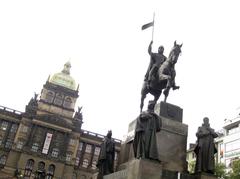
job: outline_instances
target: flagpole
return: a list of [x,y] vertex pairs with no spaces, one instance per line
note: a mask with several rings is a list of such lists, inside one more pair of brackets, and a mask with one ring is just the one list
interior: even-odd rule
[[154,22],[155,18],[155,11],[153,14],[153,22],[152,35],[152,40],[153,42],[154,32],[154,26],[155,20]]

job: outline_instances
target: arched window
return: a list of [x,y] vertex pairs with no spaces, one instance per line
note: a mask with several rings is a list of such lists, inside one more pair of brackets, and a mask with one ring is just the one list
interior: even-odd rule
[[38,163],[38,170],[43,171],[44,171],[45,167],[45,163],[42,161]]
[[80,178],[81,179],[85,179],[88,178],[84,175],[81,175]]
[[78,174],[74,173],[73,172],[72,179],[77,179],[77,175]]
[[53,102],[54,97],[54,93],[50,91],[48,91],[46,95],[46,102],[51,103]]
[[67,108],[71,108],[72,104],[72,101],[70,97],[66,97],[64,101],[63,106]]
[[38,163],[38,168],[35,175],[35,178],[39,178],[40,179],[45,177],[45,163],[42,161]]
[[53,148],[52,151],[51,156],[57,158],[59,153],[59,149],[57,148]]
[[29,177],[30,178],[33,168],[34,164],[34,160],[33,159],[29,159],[26,164],[24,174],[25,179],[27,177],[28,178]]
[[62,105],[63,101],[63,96],[61,94],[57,94],[54,100],[54,104],[58,105]]
[[51,164],[52,165],[49,165],[47,173],[46,179],[53,179],[55,170],[55,165]]
[[0,168],[3,168],[5,166],[7,157],[5,156],[7,155],[2,155],[0,158]]

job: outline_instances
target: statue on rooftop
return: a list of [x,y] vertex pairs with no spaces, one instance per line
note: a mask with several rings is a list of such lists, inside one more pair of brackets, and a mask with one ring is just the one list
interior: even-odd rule
[[209,120],[206,116],[203,120],[203,122],[202,126],[198,128],[198,130],[196,134],[197,138],[197,145],[194,150],[194,153],[195,151],[197,157],[196,162],[195,169],[195,173],[199,173],[203,172],[212,174],[214,173],[215,163],[214,155],[217,151],[217,150],[214,143],[214,138],[218,137],[217,133],[210,127]]
[[114,168],[115,150],[115,143],[113,139],[112,138],[112,130],[108,131],[107,135],[103,141],[101,145],[101,147],[98,161],[97,166],[99,170],[98,179],[102,179],[104,175],[106,175],[114,172]]

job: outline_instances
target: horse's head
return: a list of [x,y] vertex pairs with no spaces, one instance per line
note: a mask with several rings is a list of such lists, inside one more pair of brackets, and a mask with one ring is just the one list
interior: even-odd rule
[[176,43],[176,42],[175,40],[174,45],[169,55],[168,60],[172,65],[173,63],[173,65],[177,63],[178,58],[181,53],[181,48],[183,44],[180,45]]

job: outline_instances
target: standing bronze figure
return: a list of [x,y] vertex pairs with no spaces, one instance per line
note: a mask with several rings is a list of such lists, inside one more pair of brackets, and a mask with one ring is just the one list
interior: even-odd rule
[[[144,98],[145,100],[147,94],[149,93],[153,95],[154,97],[154,103],[156,104],[161,94],[163,89],[164,89],[164,93],[165,97],[164,101],[166,102],[167,98],[169,94],[169,90],[172,88],[173,90],[178,89],[179,89],[179,86],[176,86],[175,81],[176,72],[175,69],[175,65],[181,52],[181,49],[182,45],[177,45],[176,40],[167,60],[163,54],[164,49],[160,46],[159,52],[158,55],[153,55],[153,53],[148,53],[151,55],[151,59],[145,78],[141,92],[141,99],[140,110],[142,111],[144,104]],[[152,42],[151,41],[149,48],[150,50],[151,48]]]
[[108,131],[107,135],[101,145],[101,148],[98,161],[97,166],[99,169],[98,179],[102,179],[104,175],[107,175],[114,172],[114,168],[115,150],[115,143],[113,139],[111,138],[112,136],[112,130]]
[[135,130],[135,134],[133,142],[133,146],[135,158],[145,158],[155,160],[159,160],[158,155],[157,143],[156,138],[156,132],[160,131],[161,125],[161,121],[160,117],[156,114],[154,112],[154,108],[155,104],[154,101],[149,101],[148,108],[148,110],[141,113],[137,119],[136,127]]
[[198,173],[204,172],[213,174],[214,172],[215,162],[214,155],[217,151],[217,150],[214,143],[214,138],[216,138],[218,136],[216,132],[210,127],[209,120],[206,116],[203,120],[203,122],[202,126],[198,128],[198,130],[196,134],[197,138],[197,145],[194,150],[195,154],[196,152],[197,160],[196,158],[195,172]]

